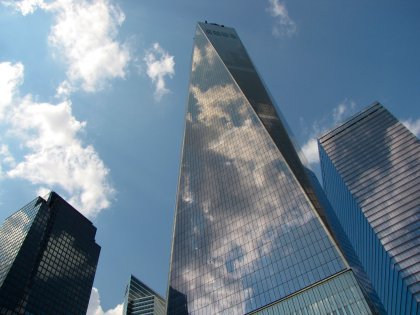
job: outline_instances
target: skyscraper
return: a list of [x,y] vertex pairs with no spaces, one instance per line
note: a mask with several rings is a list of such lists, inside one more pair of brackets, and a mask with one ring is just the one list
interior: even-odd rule
[[51,192],[46,200],[39,196],[21,209],[7,218],[0,229],[0,314],[13,315],[17,314],[34,315],[44,314],[51,315],[67,314],[84,315],[87,309],[100,251],[100,247],[95,242],[96,229],[91,222],[55,193]]
[[136,276],[131,275],[129,283],[126,288],[124,304],[124,309],[123,314],[126,315],[165,315],[165,300],[157,293],[141,281],[135,277]]
[[195,33],[182,154],[176,206],[168,294],[167,314],[292,314],[300,312],[307,314],[332,314],[347,312],[358,314],[372,314],[352,271],[325,225],[323,209],[300,161],[297,152],[271,99],[234,29],[213,24],[199,23]]
[[420,314],[420,174],[420,141],[413,134],[379,103],[376,103],[320,138],[319,145],[324,188],[340,222],[383,304],[389,314]]

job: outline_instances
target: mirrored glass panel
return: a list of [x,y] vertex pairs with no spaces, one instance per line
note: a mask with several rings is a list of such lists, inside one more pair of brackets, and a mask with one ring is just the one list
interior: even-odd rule
[[[266,128],[222,60],[230,56],[220,56],[209,41],[207,36],[218,36],[225,41],[238,41],[237,53],[231,60],[241,59],[246,63],[243,49],[233,29],[223,28],[216,34],[211,28],[203,29],[199,26],[195,35],[180,178],[178,191],[171,266],[168,308],[168,314],[244,314],[285,297],[345,269],[346,265],[325,229],[307,195]],[[271,115],[277,114],[267,106],[266,112]],[[245,63],[244,68],[253,66]]]

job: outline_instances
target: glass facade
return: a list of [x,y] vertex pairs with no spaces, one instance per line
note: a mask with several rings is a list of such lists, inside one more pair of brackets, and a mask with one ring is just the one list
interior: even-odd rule
[[123,315],[164,315],[165,313],[165,300],[158,294],[138,279],[132,275],[131,275],[129,283],[126,288]]
[[320,156],[325,190],[338,218],[385,308],[388,314],[420,314],[420,249],[420,141],[380,104],[376,103],[319,139]]
[[0,230],[0,314],[12,315],[17,314],[33,315],[46,314],[74,314],[79,315],[86,313],[100,250],[94,239],[96,230],[93,224],[55,193],[51,192],[47,200],[39,197],[6,219]]
[[[233,29],[212,24],[199,23],[195,34],[178,191],[176,207],[169,282],[167,314],[244,314],[253,312],[350,269],[322,220],[322,211],[294,147],[275,108],[244,47]],[[361,299],[367,314],[371,314],[365,300]],[[349,302],[346,306],[352,309],[353,304]],[[359,314],[358,309],[354,308],[354,313]]]
[[325,213],[325,218],[331,231],[336,238],[340,248],[351,268],[357,281],[365,296],[368,297],[367,301],[376,314],[385,315],[387,313],[365,270],[339,221],[335,212],[315,174],[311,170],[306,169],[307,173],[321,204]]
[[346,271],[307,288],[285,299],[281,300],[251,314],[260,315],[276,315],[280,314],[309,315],[316,315],[323,314],[327,315],[352,314],[371,314],[370,310],[366,304],[364,296],[362,295],[355,277],[351,271]]

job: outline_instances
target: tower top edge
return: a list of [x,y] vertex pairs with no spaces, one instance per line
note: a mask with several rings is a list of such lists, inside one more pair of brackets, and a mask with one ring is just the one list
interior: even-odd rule
[[220,24],[206,21],[202,22],[198,22],[197,24],[201,27],[204,28],[217,29],[221,29],[219,30],[225,29],[234,30],[234,28],[233,27],[225,26],[224,24]]
[[322,135],[318,137],[318,140],[322,143],[326,142],[327,141],[344,130],[350,127],[370,114],[378,110],[386,110],[380,102],[376,101],[371,104],[362,110],[355,114],[351,116],[335,127],[326,132]]

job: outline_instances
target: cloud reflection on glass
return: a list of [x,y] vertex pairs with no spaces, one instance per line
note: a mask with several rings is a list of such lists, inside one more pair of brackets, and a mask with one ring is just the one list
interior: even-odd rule
[[172,314],[186,314],[186,308],[177,305],[187,304],[187,311],[191,314],[213,314],[218,313],[243,314],[264,306],[342,270],[345,266],[332,242],[326,233],[303,190],[245,96],[231,76],[216,51],[198,26],[195,39],[180,179],[177,204],[171,270],[168,312]]

